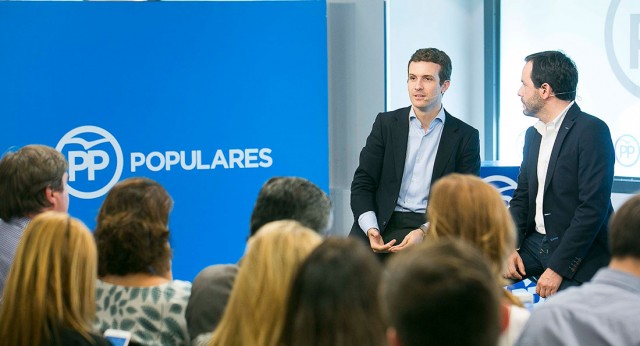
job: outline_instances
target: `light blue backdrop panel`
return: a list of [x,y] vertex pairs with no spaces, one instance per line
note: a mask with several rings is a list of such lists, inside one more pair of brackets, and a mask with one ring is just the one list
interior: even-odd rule
[[97,212],[106,192],[116,181],[133,176],[146,176],[163,184],[175,201],[170,223],[174,277],[190,280],[207,264],[235,262],[243,255],[251,211],[260,186],[271,176],[292,175],[305,177],[328,192],[328,148],[326,6],[324,1],[287,1],[283,2],[178,2],[130,3],[0,2],[0,104],[1,120],[0,153],[32,143],[40,143],[59,148],[70,161],[71,214],[81,219],[93,230]]

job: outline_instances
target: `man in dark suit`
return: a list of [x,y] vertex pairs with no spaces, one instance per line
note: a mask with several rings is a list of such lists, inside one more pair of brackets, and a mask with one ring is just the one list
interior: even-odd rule
[[613,211],[610,199],[614,173],[614,149],[608,127],[603,121],[582,111],[575,101],[578,73],[574,62],[560,51],[546,51],[526,56],[522,76],[522,85],[518,93],[522,101],[525,115],[539,118],[538,122],[527,130],[517,187],[510,203],[510,210],[517,226],[519,250],[514,252],[509,261],[506,276],[512,279],[521,279],[527,276],[539,276],[535,290],[541,297],[548,297],[560,289],[580,284],[591,279],[598,269],[608,264],[610,257],[607,240],[607,227],[609,218]]
[[442,98],[449,87],[452,67],[450,58],[443,52],[434,48],[418,49],[412,56],[408,64],[408,90],[412,106],[378,114],[360,156],[360,161],[351,186],[351,206],[355,220],[350,235],[361,239],[369,244],[374,252],[381,253],[395,252],[422,240],[426,232],[425,215],[431,184],[441,177],[452,172],[478,174],[480,168],[479,145],[479,134],[476,129],[449,114],[442,106]]

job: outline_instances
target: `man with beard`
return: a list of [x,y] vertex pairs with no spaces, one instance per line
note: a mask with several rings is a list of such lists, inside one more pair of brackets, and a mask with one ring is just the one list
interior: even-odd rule
[[536,292],[543,297],[547,297],[566,287],[579,285],[591,279],[598,269],[607,265],[610,259],[607,238],[607,225],[613,210],[610,199],[614,173],[614,149],[608,126],[601,120],[582,111],[575,101],[578,73],[574,62],[562,52],[547,51],[526,56],[521,78],[522,84],[518,93],[522,101],[525,115],[538,118],[538,122],[527,130],[517,187],[510,203],[510,210],[517,227],[519,249],[510,258],[505,277],[518,280],[528,276],[538,277]]

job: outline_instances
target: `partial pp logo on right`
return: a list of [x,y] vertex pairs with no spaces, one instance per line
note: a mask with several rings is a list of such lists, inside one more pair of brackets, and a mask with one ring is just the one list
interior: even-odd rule
[[621,165],[625,167],[630,167],[635,165],[640,157],[640,145],[638,141],[633,136],[629,135],[623,135],[616,140],[615,145],[615,151],[616,161]]
[[605,25],[605,44],[608,61],[616,77],[625,88],[633,95],[640,98],[640,1],[636,0],[612,0],[608,10]]
[[483,178],[484,181],[494,186],[500,193],[504,202],[508,206],[512,198],[514,192],[517,187],[517,182],[513,179],[507,176],[503,175],[491,175]]

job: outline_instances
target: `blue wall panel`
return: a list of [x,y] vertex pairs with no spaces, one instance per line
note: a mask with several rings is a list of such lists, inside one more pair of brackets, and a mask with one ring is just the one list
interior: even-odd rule
[[111,183],[133,176],[144,176],[160,181],[176,201],[170,222],[175,278],[191,280],[205,265],[237,261],[244,250],[251,211],[260,186],[271,176],[292,175],[306,177],[328,192],[328,150],[326,6],[324,1],[289,1],[285,2],[167,2],[142,3],[0,2],[0,153],[31,143],[40,143],[56,147],[70,160],[71,214],[81,219],[93,230],[97,211]]

